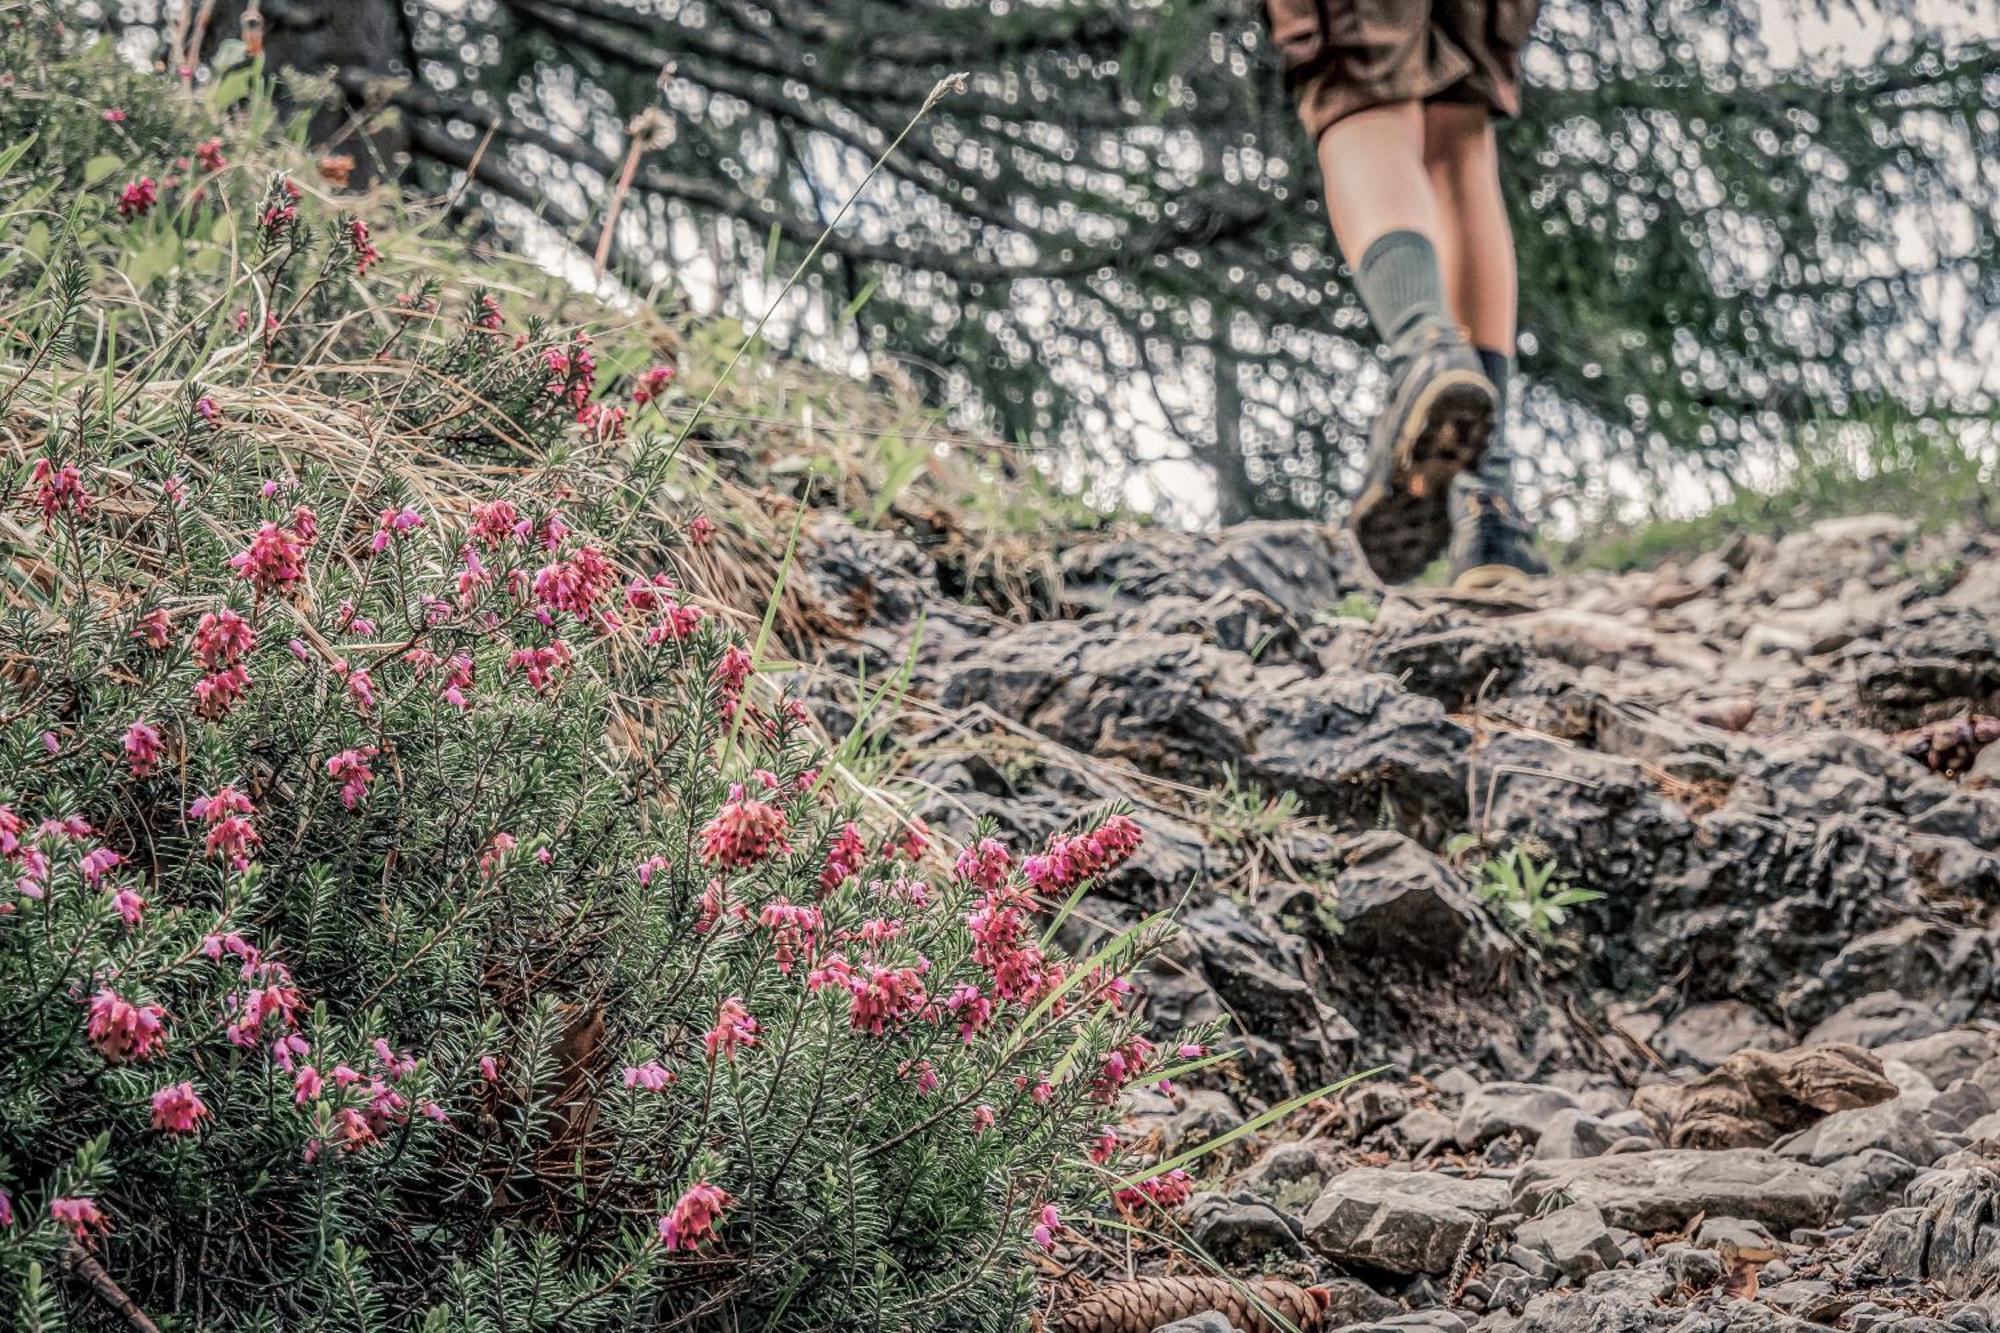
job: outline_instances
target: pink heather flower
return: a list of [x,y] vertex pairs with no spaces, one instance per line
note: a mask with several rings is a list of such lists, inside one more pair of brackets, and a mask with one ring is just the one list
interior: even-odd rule
[[774,852],[783,853],[790,850],[785,838],[788,826],[785,814],[774,806],[745,796],[739,783],[730,787],[730,798],[701,831],[700,857],[706,864],[728,868],[753,865]]
[[195,149],[195,158],[205,171],[214,172],[222,170],[226,164],[221,138],[212,137],[198,144]]
[[165,1043],[164,1012],[159,1005],[134,1005],[106,987],[98,991],[90,1000],[86,1030],[90,1042],[106,1060],[113,1063],[150,1059]]
[[256,813],[254,802],[227,784],[211,795],[197,798],[189,806],[189,817],[206,821],[206,854],[224,860],[234,869],[240,871],[248,867],[252,849],[262,841],[248,818]]
[[1045,1251],[1053,1251],[1055,1234],[1062,1229],[1058,1207],[1053,1204],[1045,1204],[1041,1210],[1040,1219],[1032,1234],[1035,1243]]
[[145,777],[154,772],[164,751],[164,745],[158,731],[142,718],[131,723],[124,734],[123,747],[130,771],[134,777]]
[[14,1225],[15,1217],[11,1196],[6,1189],[0,1187],[0,1228],[10,1228]]
[[491,551],[517,536],[516,526],[521,520],[516,506],[505,500],[498,500],[474,508],[470,535]]
[[926,967],[871,967],[865,975],[858,973],[848,982],[851,995],[850,1026],[854,1031],[883,1036],[890,1024],[904,1021],[923,1012],[928,999],[921,977]]
[[927,1094],[939,1087],[939,1080],[931,1061],[927,1059],[912,1060],[905,1060],[898,1066],[898,1074],[905,1078],[914,1076],[919,1093]]
[[1128,1211],[1136,1211],[1150,1204],[1165,1210],[1172,1210],[1185,1203],[1192,1193],[1193,1187],[1191,1179],[1184,1170],[1176,1169],[1163,1175],[1155,1176],[1140,1182],[1135,1186],[1119,1190],[1114,1195],[1115,1202]]
[[317,513],[309,506],[302,504],[295,506],[291,518],[291,528],[302,544],[309,547],[315,542],[317,534]]
[[465,692],[474,686],[474,659],[466,653],[456,653],[446,662],[446,672],[440,688],[440,696],[458,711],[465,712],[471,707]]
[[290,985],[289,972],[280,964],[266,962],[258,966],[260,978],[270,983],[227,997],[227,1002],[236,1017],[224,1032],[231,1043],[248,1050],[260,1044],[260,1037],[266,1026],[274,1020],[280,1031],[296,1027],[296,1014],[302,1002],[297,990]]
[[478,327],[491,331],[498,331],[504,323],[504,317],[501,306],[493,296],[487,294],[481,296],[479,301],[480,313],[475,322]]
[[122,123],[127,118],[124,109],[113,107],[102,110],[101,117],[106,123]]
[[219,406],[211,396],[203,395],[197,401],[195,407],[196,413],[205,421],[213,423],[219,418],[220,414]]
[[625,431],[626,411],[623,407],[590,402],[577,410],[576,419],[592,438],[601,443],[623,437]]
[[972,1042],[976,1034],[990,1022],[993,1014],[993,1003],[975,986],[960,982],[945,1000],[945,1008],[958,1021],[962,1040],[967,1043]]
[[324,1089],[324,1080],[313,1065],[302,1065],[294,1076],[294,1099],[297,1104],[302,1105],[321,1096]]
[[171,647],[172,637],[170,615],[165,609],[155,608],[142,615],[131,633],[131,638],[152,650],[158,651]]
[[1023,872],[1036,889],[1047,895],[1063,894],[1088,879],[1105,874],[1123,864],[1140,846],[1144,836],[1138,825],[1126,815],[1111,815],[1099,828],[1071,837],[1059,836],[1051,841],[1045,853],[1027,858],[1023,864]]
[[135,891],[129,888],[121,888],[113,896],[114,908],[128,927],[136,925],[141,918],[147,901]]
[[153,1128],[177,1135],[194,1132],[202,1119],[211,1117],[210,1110],[201,1099],[190,1082],[186,1081],[158,1089],[152,1096],[151,1124]]
[[88,512],[93,502],[84,487],[79,469],[71,464],[57,469],[50,459],[42,456],[32,467],[30,483],[37,488],[36,503],[46,518],[51,520],[59,513],[72,512],[80,516]]
[[959,878],[988,893],[998,890],[1006,881],[1012,867],[1012,859],[1007,847],[996,839],[987,838],[962,851],[956,860],[954,868]]
[[658,1239],[669,1251],[694,1250],[714,1236],[714,1225],[731,1199],[725,1192],[707,1181],[700,1181],[691,1186],[677,1201],[669,1213],[660,1217],[658,1224]]
[[508,667],[525,675],[537,694],[548,694],[560,681],[560,673],[566,673],[574,655],[565,641],[557,639],[546,646],[518,649],[508,659]]
[[230,558],[228,563],[261,594],[285,591],[303,575],[304,543],[296,533],[271,522],[264,522],[245,550]]
[[579,620],[589,619],[599,598],[609,591],[616,581],[616,571],[596,547],[586,544],[577,550],[571,558],[546,565],[534,576],[533,589],[536,598],[552,611],[570,611]]
[[395,1052],[385,1037],[378,1037],[373,1040],[372,1048],[391,1081],[398,1081],[415,1071],[417,1061],[413,1057]]
[[732,996],[725,1000],[720,1007],[716,1024],[704,1037],[704,1045],[708,1056],[712,1061],[718,1052],[733,1062],[738,1047],[757,1045],[758,1023],[749,1013],[739,998]]
[[357,275],[365,275],[369,267],[381,259],[380,253],[374,245],[367,222],[357,218],[348,223],[349,238],[355,253]]
[[478,1064],[482,1080],[490,1083],[499,1081],[499,1067],[494,1055],[481,1055]]
[[117,207],[121,217],[127,219],[148,214],[158,201],[157,182],[151,177],[142,177],[127,184],[120,193]]
[[240,664],[206,675],[197,681],[193,690],[196,716],[213,721],[226,717],[252,684],[247,669]]
[[46,730],[41,733],[40,738],[47,752],[52,755],[60,753],[61,747],[61,742],[54,732]]
[[1092,1162],[1101,1165],[1109,1163],[1118,1151],[1120,1145],[1117,1136],[1110,1127],[1104,1126],[1090,1139],[1087,1146],[1088,1156]]
[[377,702],[370,671],[366,669],[357,669],[349,673],[346,680],[346,687],[355,704],[357,711],[364,715],[373,711]]
[[851,822],[844,825],[829,851],[819,879],[819,888],[823,895],[833,892],[848,878],[858,872],[867,859],[867,849],[857,827]]
[[490,880],[502,868],[505,856],[518,845],[517,839],[508,832],[496,832],[490,838],[481,853],[479,862],[482,879]]
[[1197,1059],[1207,1054],[1207,1048],[1203,1045],[1192,1043],[1184,1043],[1178,1046],[1176,1054],[1180,1059]]
[[697,547],[708,545],[720,529],[712,519],[704,515],[698,515],[689,522],[687,529],[690,542]]
[[894,843],[884,849],[889,855],[913,861],[918,860],[929,845],[929,829],[922,819],[913,817]]
[[663,855],[656,854],[649,857],[638,866],[636,873],[641,887],[649,887],[655,874],[668,870],[671,864]]
[[677,1082],[677,1076],[655,1059],[639,1066],[626,1066],[623,1071],[623,1085],[629,1089],[642,1089],[654,1092],[662,1091],[670,1084]]
[[1107,1053],[1092,1090],[1097,1099],[1108,1104],[1115,1101],[1121,1089],[1139,1077],[1146,1069],[1155,1053],[1154,1045],[1145,1038],[1135,1035],[1127,1038],[1123,1044]]
[[98,847],[88,852],[80,859],[79,868],[89,886],[94,888],[101,885],[105,875],[122,863],[125,857],[110,848]]
[[973,1129],[975,1134],[983,1134],[992,1129],[996,1123],[996,1113],[990,1105],[983,1103],[973,1109],[972,1116]]
[[386,550],[394,539],[420,526],[423,521],[422,515],[407,506],[400,509],[385,508],[378,514],[377,527],[371,542],[371,552],[378,554]]
[[212,671],[224,666],[234,665],[256,646],[256,634],[250,624],[233,610],[225,608],[218,612],[205,613],[198,622],[194,637],[194,653],[197,663],[206,670]]
[[632,400],[636,405],[643,405],[662,396],[668,383],[674,378],[676,372],[674,367],[666,365],[656,365],[641,374],[633,391]]
[[60,1225],[69,1229],[74,1240],[89,1246],[94,1233],[100,1234],[109,1230],[110,1222],[108,1218],[92,1199],[79,1197],[57,1197],[50,1200],[49,1209],[51,1218]]
[[779,899],[765,905],[757,917],[760,926],[774,931],[776,936],[773,956],[781,973],[789,974],[800,955],[810,956],[823,919],[819,909]]

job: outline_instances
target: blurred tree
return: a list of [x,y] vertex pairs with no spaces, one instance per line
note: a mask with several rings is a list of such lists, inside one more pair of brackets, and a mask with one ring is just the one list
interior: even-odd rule
[[[970,71],[970,88],[930,113],[829,241],[815,281],[818,329],[861,295],[860,340],[933,374],[939,401],[973,405],[1010,439],[1096,464],[1099,478],[1161,459],[1185,459],[1212,475],[1221,519],[1323,513],[1341,490],[1381,375],[1325,228],[1311,156],[1268,61],[1252,0],[262,0],[272,57],[311,68],[337,65],[348,114],[394,100],[416,173],[434,187],[469,167],[486,193],[532,210],[594,252],[639,112],[665,111],[615,229],[614,268],[644,291],[672,278],[769,300],[764,269],[786,270],[947,72]],[[2000,25],[1951,45],[1934,24],[1951,0],[1549,0],[1528,62],[1533,87],[1524,117],[1503,130],[1523,268],[1523,368],[1537,387],[1526,407],[1543,434],[1655,460],[1692,448],[1725,472],[1744,451],[1873,398],[1913,412],[1992,413],[2000,337]],[[1836,56],[1772,49],[1812,27],[1835,35]],[[222,0],[211,35],[229,34],[246,0]]]

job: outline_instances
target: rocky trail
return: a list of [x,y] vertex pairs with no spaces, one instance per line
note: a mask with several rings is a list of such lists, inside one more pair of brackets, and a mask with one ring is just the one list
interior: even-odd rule
[[[1529,593],[1477,598],[1376,588],[1337,532],[1312,524],[1253,524],[1213,535],[1132,532],[1069,546],[1043,618],[1008,621],[947,594],[956,577],[916,543],[825,520],[803,565],[829,634],[807,692],[836,735],[855,722],[905,740],[901,775],[929,792],[925,817],[960,836],[988,816],[1025,844],[1092,800],[1127,800],[1148,832],[1148,850],[1084,906],[1072,933],[1103,933],[1170,906],[1186,926],[1178,954],[1154,969],[1145,1001],[1163,1026],[1226,1016],[1248,1051],[1222,1082],[1134,1101],[1124,1129],[1169,1153],[1218,1135],[1286,1095],[1382,1063],[1330,1113],[1296,1116],[1205,1184],[1173,1221],[1238,1277],[1270,1274],[1320,1286],[1320,1327],[1365,1330],[1980,1330],[2000,1326],[2000,1032],[1992,1002],[2000,922],[2000,538],[1928,536],[1880,515],[1823,522],[1780,541],[1747,537],[1683,566],[1627,575],[1576,573]],[[1484,860],[1511,850],[1596,898],[1539,934],[1482,891]],[[893,725],[841,672],[903,691]],[[1085,1287],[1089,1256],[1069,1256],[1058,1282]],[[1136,1271],[1188,1271],[1159,1255]]]

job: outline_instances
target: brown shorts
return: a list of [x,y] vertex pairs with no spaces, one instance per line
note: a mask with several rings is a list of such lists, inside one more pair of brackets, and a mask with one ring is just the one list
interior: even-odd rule
[[1349,114],[1387,103],[1410,100],[1463,102],[1487,106],[1495,115],[1514,116],[1519,108],[1519,55],[1528,39],[1539,8],[1539,0],[1264,0],[1273,41],[1308,134],[1315,142],[1328,127]]

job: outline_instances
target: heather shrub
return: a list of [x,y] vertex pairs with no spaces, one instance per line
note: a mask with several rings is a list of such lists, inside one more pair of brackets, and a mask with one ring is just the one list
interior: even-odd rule
[[[36,18],[0,37],[10,75],[102,78],[97,96],[45,100],[31,139],[18,109],[0,112],[0,177],[55,182],[6,212],[0,410],[14,472],[3,520],[12,538],[0,670],[0,1306],[24,1328],[114,1318],[105,1297],[62,1273],[95,1265],[163,1328],[1013,1327],[1031,1302],[1026,1256],[1128,1169],[1102,1123],[1121,1087],[1172,1072],[1128,1015],[1122,973],[1159,941],[1151,927],[1077,962],[1047,944],[1065,902],[1133,851],[1139,830],[1103,811],[1045,849],[944,848],[830,768],[805,713],[764,676],[743,637],[685,590],[682,564],[710,530],[702,519],[662,527],[673,456],[640,429],[671,368],[609,364],[578,330],[546,328],[451,274],[412,272],[392,233],[259,166],[260,93],[221,140],[183,103],[101,58],[67,65],[54,26]],[[1185,1192],[1173,1172],[1116,1192],[1129,1211]]]

